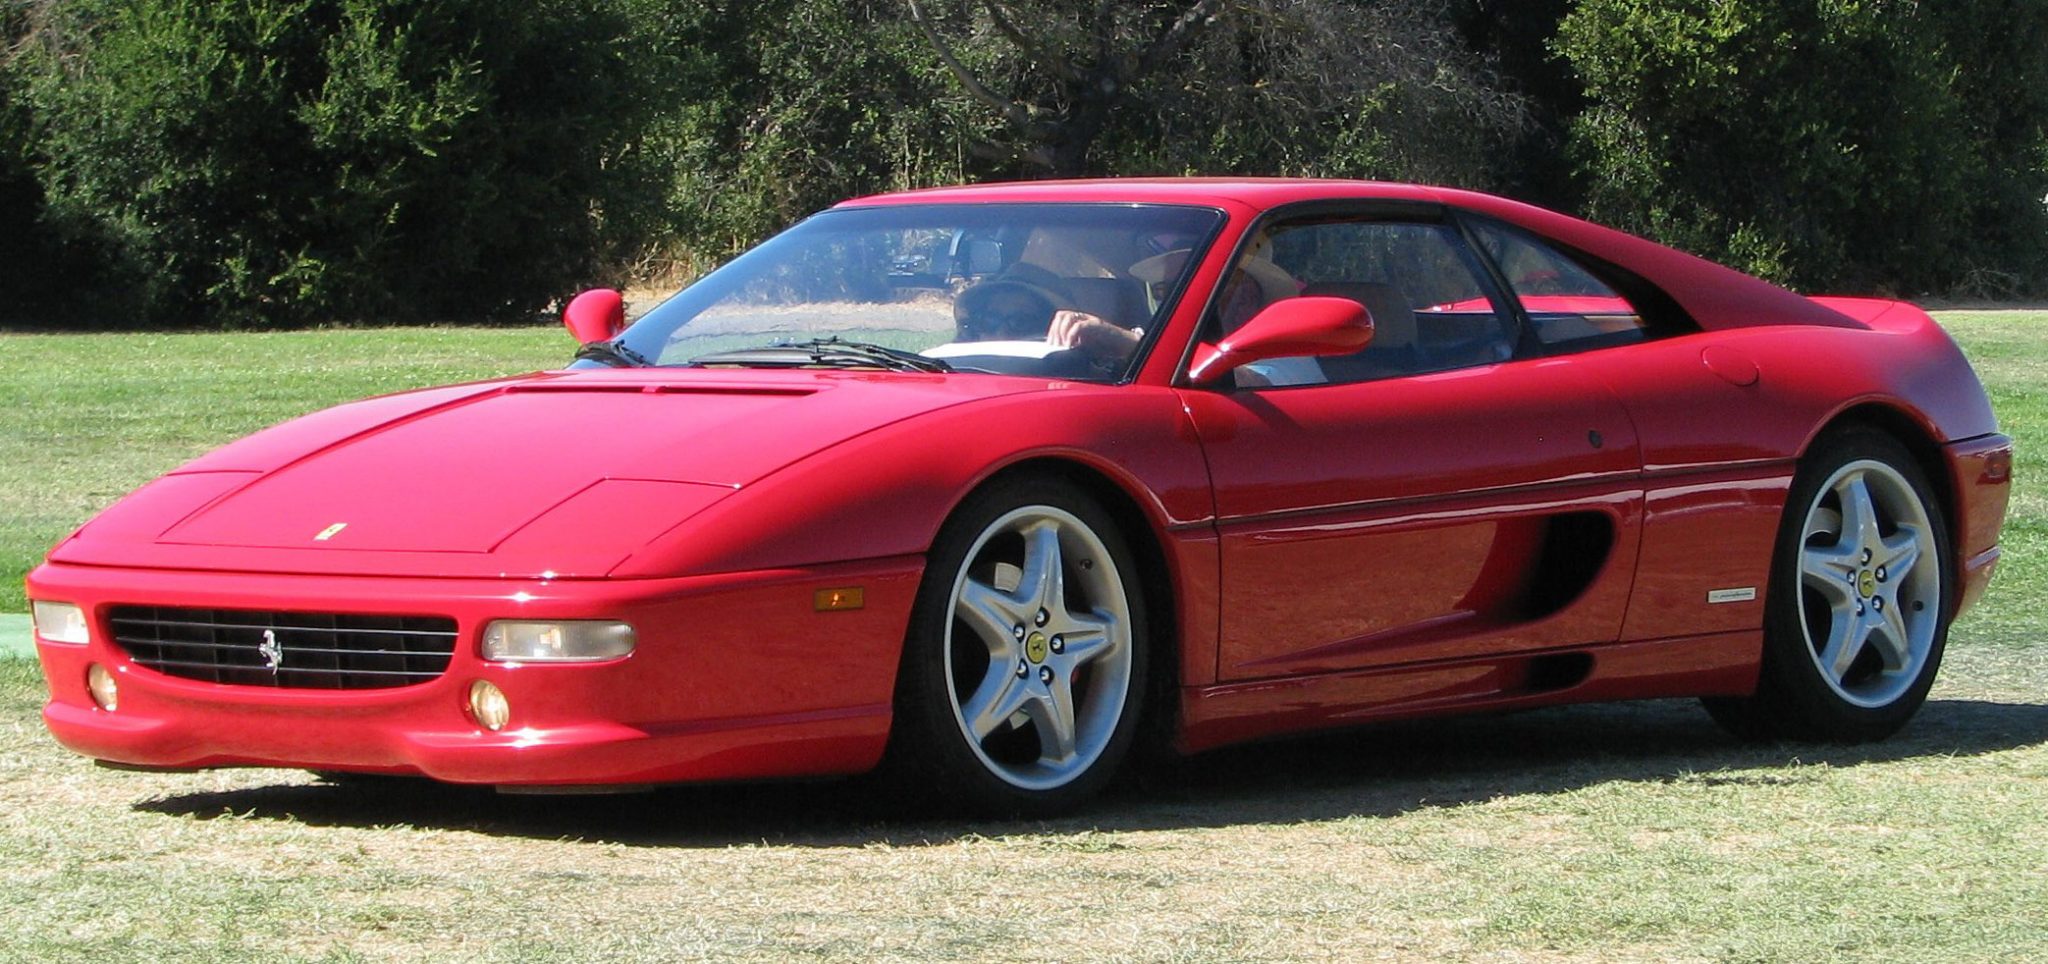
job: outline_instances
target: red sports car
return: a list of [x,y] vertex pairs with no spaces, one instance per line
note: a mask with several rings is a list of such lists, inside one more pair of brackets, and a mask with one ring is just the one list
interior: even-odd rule
[[1975,375],[1925,313],[1896,301],[1804,297],[1638,238],[1493,196],[1420,186],[1300,180],[1114,180],[959,187],[855,199],[808,219],[695,283],[623,330],[615,292],[579,295],[566,318],[585,345],[569,369],[369,399],[310,415],[219,449],[139,489],[63,540],[29,579],[53,734],[83,755],[134,768],[280,766],[537,789],[860,773],[880,766],[967,805],[1045,813],[1086,798],[1144,745],[1183,750],[1364,721],[1601,700],[1693,695],[1738,735],[1863,741],[1897,730],[1925,699],[1953,617],[1980,595],[1997,559],[2012,456]]

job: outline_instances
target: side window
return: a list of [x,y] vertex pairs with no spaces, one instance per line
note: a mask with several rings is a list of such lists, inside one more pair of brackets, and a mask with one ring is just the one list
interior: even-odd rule
[[1498,268],[1528,315],[1534,338],[1549,354],[1642,341],[1647,328],[1641,310],[1574,260],[1522,231],[1490,222],[1475,222],[1472,229],[1482,249]]
[[1359,381],[1453,369],[1503,361],[1511,357],[1518,337],[1513,322],[1500,313],[1481,278],[1481,270],[1455,229],[1444,224],[1322,219],[1282,223],[1270,228],[1246,250],[1219,300],[1218,330],[1232,331],[1264,306],[1282,298],[1306,295],[1349,298],[1364,304],[1375,322],[1375,337],[1365,350],[1349,356],[1271,360],[1239,371],[1239,383],[1274,385]]

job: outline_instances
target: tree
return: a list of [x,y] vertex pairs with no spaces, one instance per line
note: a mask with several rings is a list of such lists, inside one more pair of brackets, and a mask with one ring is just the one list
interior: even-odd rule
[[899,16],[898,0],[725,0],[681,8],[661,30],[690,77],[670,93],[640,152],[644,167],[666,181],[659,212],[649,208],[644,235],[649,261],[675,261],[681,273],[742,249],[814,210],[852,195],[962,181],[978,174],[965,146],[985,124],[946,99],[942,68],[927,62],[922,39]]
[[20,51],[33,42],[49,14],[47,1],[0,0],[0,227],[0,293],[0,320],[48,323],[79,290],[91,290],[91,253],[66,246],[44,220],[44,195],[35,173],[40,154],[34,116],[23,96],[22,77],[16,69]]
[[140,293],[139,311],[157,322],[222,321],[248,325],[325,321],[522,317],[590,276],[606,242],[603,213],[620,199],[622,163],[648,122],[665,63],[637,45],[633,18],[645,9],[613,0],[553,0],[511,5],[473,0],[81,0],[60,6],[65,17],[31,53],[26,77],[44,155],[36,164],[51,221],[71,242],[97,245],[122,289]]
[[1460,44],[1443,3],[1352,3],[1345,0],[1209,0],[1127,3],[1074,0],[905,0],[911,18],[955,83],[955,97],[965,97],[1002,122],[972,149],[1005,173],[1068,176],[1095,173],[1253,173],[1404,177],[1484,185],[1492,160],[1487,151],[1527,123],[1520,98],[1505,92],[1489,64]]
[[1777,280],[1811,288],[1924,292],[1948,289],[1976,270],[2037,271],[2048,236],[2038,197],[2048,189],[2040,170],[2025,160],[2042,143],[2048,98],[2043,92],[2046,4],[1981,0],[1935,14],[1917,4],[1797,0],[1583,0],[1563,22],[1557,45],[1584,84],[1589,106],[1573,122],[1572,143],[1593,215]]

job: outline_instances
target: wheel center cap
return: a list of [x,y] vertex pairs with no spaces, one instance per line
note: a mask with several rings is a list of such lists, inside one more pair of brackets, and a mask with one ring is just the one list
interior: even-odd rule
[[1877,581],[1874,571],[1868,569],[1860,570],[1857,580],[1857,589],[1861,596],[1867,599],[1873,596],[1877,589]]
[[1043,663],[1048,653],[1048,638],[1044,633],[1034,631],[1026,638],[1024,646],[1026,657],[1033,663]]

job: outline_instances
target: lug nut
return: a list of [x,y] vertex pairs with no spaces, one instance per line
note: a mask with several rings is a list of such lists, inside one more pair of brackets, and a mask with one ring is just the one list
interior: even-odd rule
[[1868,563],[1873,557],[1872,549],[1864,548],[1861,553],[1861,561],[1864,563]]
[[1860,616],[1865,614],[1866,610],[1865,604],[1859,601],[1856,607],[1856,613]]
[[1023,624],[1018,624],[1013,627],[1013,637],[1020,641],[1024,639],[1026,635],[1026,628]]
[[1887,578],[1887,571],[1885,567],[1881,566],[1876,569],[1875,574],[1876,579],[1881,582],[1885,581]]
[[1029,675],[1029,667],[1027,662],[1020,660],[1016,670],[1016,676],[1023,679]]
[[1882,612],[1884,605],[1884,601],[1882,597],[1874,597],[1871,601],[1871,605],[1877,612]]
[[1053,670],[1049,667],[1041,667],[1039,673],[1040,681],[1049,685],[1053,680],[1054,676]]
[[1064,652],[1064,645],[1063,636],[1055,635],[1050,638],[1049,644],[1051,652],[1058,654]]
[[1050,615],[1048,610],[1042,608],[1035,613],[1034,622],[1036,626],[1041,627],[1045,626],[1049,621]]

